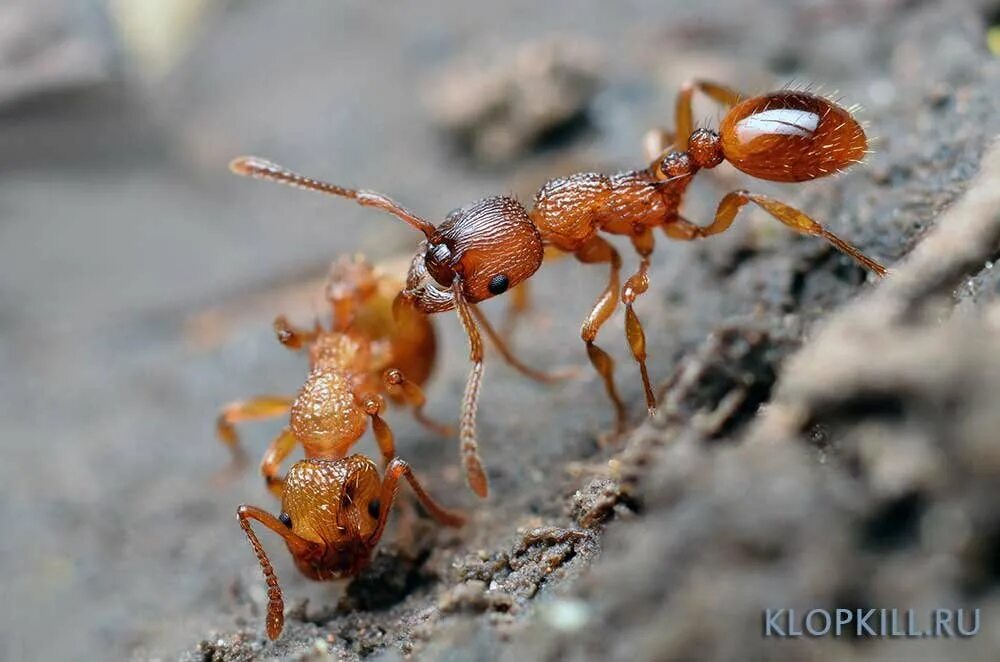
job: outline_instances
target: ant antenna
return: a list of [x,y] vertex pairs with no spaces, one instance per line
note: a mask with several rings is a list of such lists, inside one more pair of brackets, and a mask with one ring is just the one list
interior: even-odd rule
[[262,158],[254,156],[242,156],[230,161],[229,170],[238,175],[286,184],[294,187],[352,199],[362,206],[374,207],[390,213],[424,234],[429,239],[435,234],[436,228],[429,222],[413,214],[391,199],[374,191],[351,189],[305,176]]
[[239,522],[247,536],[257,557],[268,587],[268,604],[266,622],[266,628],[268,636],[271,640],[275,640],[280,634],[284,620],[284,606],[282,592],[273,568],[262,546],[251,527],[248,519],[240,511]]

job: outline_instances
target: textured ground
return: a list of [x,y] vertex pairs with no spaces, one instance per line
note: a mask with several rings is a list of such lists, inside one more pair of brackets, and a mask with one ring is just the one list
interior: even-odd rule
[[[6,597],[0,611],[0,659],[188,658],[201,659],[397,657],[410,652],[429,659],[887,659],[984,659],[1000,645],[1000,513],[994,505],[1000,462],[992,395],[1000,382],[997,342],[1000,156],[988,147],[1000,130],[1000,62],[985,46],[998,9],[988,2],[721,2],[590,2],[569,14],[525,1],[485,7],[445,1],[410,7],[246,4],[208,13],[188,52],[159,80],[113,64],[87,69],[86,85],[14,104],[0,97],[0,270],[0,418],[3,434],[0,558]],[[239,395],[298,388],[304,366],[272,340],[269,319],[283,310],[309,319],[304,296],[332,256],[357,250],[388,260],[411,251],[415,238],[397,223],[344,203],[229,177],[223,166],[235,153],[261,153],[329,179],[383,190],[432,219],[486,193],[513,189],[524,199],[545,177],[572,169],[633,167],[645,128],[669,123],[676,86],[694,75],[724,80],[748,90],[810,80],[864,106],[876,152],[865,166],[828,182],[796,187],[760,186],[805,209],[897,271],[878,285],[840,255],[754,214],[711,243],[658,245],[651,289],[638,307],[649,334],[653,377],[671,385],[659,416],[610,448],[598,444],[612,419],[598,383],[589,378],[551,389],[529,383],[495,361],[488,366],[479,427],[494,492],[478,504],[457,474],[455,448],[395,415],[400,450],[446,502],[467,507],[474,520],[458,533],[425,524],[387,535],[371,572],[353,585],[315,584],[300,577],[276,541],[266,539],[291,608],[282,640],[267,644],[260,627],[265,584],[233,515],[238,503],[273,504],[255,475],[220,485],[212,477],[228,459],[210,432],[217,406]],[[508,110],[500,143],[446,135],[439,109],[423,101],[444,69],[473,55],[500,59],[556,33],[600,54],[600,84],[584,113],[568,114],[568,127],[534,136],[531,120]],[[762,640],[762,607],[982,607],[982,631],[968,641]],[[576,330],[604,275],[566,260],[545,267],[533,281],[538,306],[516,335],[518,349],[535,364],[560,365],[584,361]],[[445,350],[429,396],[435,416],[454,416],[466,372],[464,340],[454,318],[438,320]],[[638,424],[643,416],[638,376],[627,358],[619,315],[601,335],[619,359],[619,380]],[[696,186],[689,215],[703,220],[724,190],[750,182],[722,168]],[[276,427],[247,426],[247,443],[259,453]],[[719,113],[706,104],[697,115],[714,123]]]

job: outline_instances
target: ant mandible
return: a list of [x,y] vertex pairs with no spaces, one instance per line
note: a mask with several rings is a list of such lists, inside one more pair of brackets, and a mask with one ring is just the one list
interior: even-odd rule
[[[482,342],[473,316],[479,317],[475,304],[502,293],[528,279],[541,266],[545,245],[573,255],[582,263],[610,265],[609,282],[583,323],[581,333],[591,363],[600,376],[616,411],[617,431],[625,429],[626,411],[614,385],[612,358],[595,343],[599,331],[619,302],[621,257],[600,232],[628,236],[640,258],[639,266],[620,289],[626,309],[626,338],[641,374],[648,410],[653,414],[656,404],[647,369],[645,333],[632,305],[649,288],[648,270],[657,226],[671,239],[689,241],[722,233],[731,226],[740,208],[751,202],[791,229],[823,239],[881,277],[887,269],[800,211],[770,196],[737,189],[721,199],[712,222],[702,227],[679,214],[690,181],[701,169],[712,169],[726,161],[750,176],[776,182],[803,182],[840,172],[865,158],[868,138],[850,112],[827,99],[805,91],[781,90],[746,99],[728,87],[708,81],[694,81],[683,86],[676,102],[676,136],[661,135],[665,148],[646,168],[609,175],[590,172],[552,179],[539,189],[530,212],[512,196],[490,196],[453,212],[437,227],[379,193],[346,188],[306,177],[257,157],[239,157],[229,164],[233,172],[339,196],[391,213],[425,235],[412,261],[403,296],[428,314],[456,309],[470,342],[472,369],[464,397],[460,431],[463,449],[475,448],[475,412],[482,375]],[[696,89],[728,109],[717,131],[693,126],[692,97]]]
[[[332,310],[331,328],[296,329],[282,316],[274,321],[279,340],[291,349],[309,348],[310,372],[296,399],[265,395],[225,406],[217,421],[217,433],[231,448],[238,464],[244,457],[234,425],[243,420],[274,417],[290,411],[290,422],[268,448],[260,467],[268,487],[283,503],[278,518],[262,509],[244,504],[237,509],[238,519],[257,556],[268,585],[267,634],[272,639],[279,637],[283,623],[283,601],[280,586],[267,556],[250,524],[254,519],[282,537],[301,572],[314,581],[356,576],[370,561],[371,554],[382,535],[402,477],[408,481],[425,509],[442,524],[455,527],[464,524],[464,517],[440,507],[415,478],[408,464],[395,456],[393,432],[379,414],[386,408],[380,391],[412,406],[415,418],[430,428],[446,434],[446,430],[423,415],[424,398],[420,386],[430,374],[436,351],[436,338],[428,318],[416,309],[392,304],[401,284],[381,274],[361,258],[340,260],[332,267],[326,295]],[[386,466],[381,482],[375,463],[363,455],[344,456],[364,432],[369,418]],[[279,467],[299,442],[304,447],[305,459],[294,464],[282,479]]]

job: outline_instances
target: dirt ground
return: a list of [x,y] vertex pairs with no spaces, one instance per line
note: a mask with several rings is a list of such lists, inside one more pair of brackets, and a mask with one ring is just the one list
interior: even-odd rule
[[[584,2],[569,12],[553,3],[295,3],[177,3],[201,9],[163,60],[146,59],[96,0],[47,17],[33,33],[31,2],[11,2],[0,39],[0,424],[3,434],[0,659],[480,659],[794,659],[798,660],[987,659],[1000,647],[1000,456],[993,388],[1000,388],[1000,146],[1000,58],[987,47],[1000,7],[994,2],[907,0],[781,0]],[[744,186],[778,194],[892,267],[890,278],[877,283],[842,255],[750,211],[727,234],[700,244],[658,242],[649,293],[636,305],[647,329],[653,381],[668,386],[657,418],[646,421],[638,373],[627,354],[621,313],[602,330],[636,429],[611,446],[600,443],[613,417],[598,381],[589,376],[552,388],[528,382],[489,356],[478,427],[493,494],[481,503],[467,490],[457,468],[457,447],[393,413],[398,449],[444,502],[467,509],[472,522],[456,533],[419,520],[409,531],[389,531],[369,572],[352,583],[314,583],[300,577],[277,539],[265,538],[289,606],[284,635],[272,644],[262,633],[265,582],[234,516],[238,503],[275,506],[255,472],[219,482],[229,458],[211,429],[219,405],[244,395],[295,391],[304,377],[304,362],[275,343],[269,321],[283,311],[304,322],[317,310],[309,300],[333,256],[360,251],[385,262],[409,255],[416,238],[398,223],[354,205],[230,176],[224,166],[237,153],[258,153],[333,181],[384,191],[430,219],[489,193],[513,191],[525,200],[546,177],[571,171],[637,167],[646,128],[671,125],[675,90],[691,77],[713,78],[752,92],[796,81],[860,104],[875,151],[865,164],[831,180],[796,186],[761,185],[725,167],[695,185],[687,216],[704,221],[722,192]],[[981,630],[969,639],[762,638],[762,609],[981,607]],[[515,334],[518,351],[537,366],[583,365],[579,324],[602,285],[604,271],[565,260],[546,265],[532,281],[536,305]],[[467,76],[471,57],[493,81],[522,51],[557,37],[565,49],[539,77],[568,86],[537,115],[518,111],[539,98],[528,67],[497,104],[455,119],[426,95],[442,93],[442,76]],[[465,340],[453,315],[437,320],[443,350],[429,392],[431,414],[454,418],[467,371]],[[281,422],[245,426],[245,440],[256,456]],[[721,113],[700,103],[698,119],[714,124]]]

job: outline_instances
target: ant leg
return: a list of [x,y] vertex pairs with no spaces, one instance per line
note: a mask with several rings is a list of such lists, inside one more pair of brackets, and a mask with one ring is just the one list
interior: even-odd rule
[[268,489],[280,500],[283,496],[284,484],[284,479],[278,476],[281,464],[289,455],[297,443],[297,439],[287,426],[281,432],[271,443],[265,452],[261,463],[260,470],[265,479],[265,483]]
[[[451,427],[433,420],[426,416],[423,410],[426,402],[426,398],[420,386],[407,378],[400,369],[391,368],[383,373],[386,389],[393,396],[401,399],[411,406],[414,418],[423,426],[439,435],[449,437],[455,434]],[[397,338],[402,342],[412,341],[418,346],[422,346],[430,329],[426,314],[421,312],[400,292],[393,300],[392,311],[396,326]],[[433,360],[433,354],[425,359]]]
[[709,236],[706,232],[706,227],[698,225],[679,215],[677,215],[660,226],[666,236],[671,239],[682,241],[691,241]]
[[394,434],[389,426],[379,414],[385,409],[384,399],[378,395],[366,395],[361,398],[360,402],[371,420],[373,432],[383,457],[384,467],[395,457]]
[[781,223],[801,233],[822,238],[839,250],[879,276],[887,275],[887,269],[876,261],[868,257],[856,247],[840,238],[804,213],[769,196],[741,190],[726,194],[720,202],[713,222],[708,226],[703,227],[692,224],[680,218],[664,226],[665,232],[674,239],[695,239],[721,233],[731,226],[739,210],[749,202],[753,202]]
[[465,300],[462,294],[460,278],[456,278],[452,285],[452,293],[455,307],[462,325],[468,337],[470,345],[470,360],[473,364],[467,383],[463,399],[459,427],[460,451],[470,488],[481,498],[488,496],[488,480],[479,455],[476,433],[476,414],[484,367],[483,360],[483,344],[469,304]]
[[412,407],[413,416],[419,423],[428,429],[442,436],[451,436],[454,432],[451,427],[437,422],[427,417],[423,410],[426,403],[426,397],[419,385],[408,379],[401,370],[392,368],[385,371],[384,378],[388,394],[401,398]]
[[416,495],[419,502],[433,518],[443,525],[456,528],[462,526],[466,521],[463,515],[449,510],[438,504],[426,491],[414,475],[408,463],[400,458],[394,458],[386,469],[381,488],[379,503],[379,517],[374,531],[369,538],[369,544],[374,545],[381,537],[384,531],[390,511],[398,491],[399,479],[405,477]]
[[274,640],[280,636],[283,627],[284,617],[283,595],[276,575],[264,549],[251,526],[250,520],[255,519],[283,538],[296,558],[311,553],[314,544],[307,541],[292,533],[290,529],[269,513],[255,506],[241,505],[237,511],[238,520],[248,539],[254,552],[257,557],[268,587],[268,605],[266,621],[266,629],[269,639]]
[[595,340],[600,328],[611,315],[617,306],[621,264],[621,259],[616,249],[602,237],[594,236],[575,252],[576,259],[585,264],[610,263],[609,283],[596,301],[581,328],[581,338],[585,342],[588,356],[593,366],[603,380],[606,391],[614,406],[616,417],[616,432],[622,433],[626,426],[626,409],[616,390],[613,377],[614,361],[606,352],[594,344]]
[[692,97],[696,89],[725,107],[736,105],[742,97],[740,93],[726,86],[706,80],[695,80],[684,84],[677,96],[675,110],[675,119],[676,129],[674,149],[678,151],[686,151],[689,138],[694,129],[692,105]]
[[641,259],[639,269],[627,279],[622,291],[621,298],[626,307],[626,336],[635,361],[639,364],[649,416],[655,415],[656,407],[656,399],[651,386],[646,364],[646,341],[643,328],[633,308],[633,303],[638,296],[646,292],[649,286],[648,273],[650,258],[654,248],[654,239],[651,227],[645,227],[640,234],[632,236],[632,243]]
[[229,447],[233,456],[233,464],[236,469],[246,464],[246,455],[239,442],[239,436],[235,427],[236,423],[248,420],[262,420],[279,416],[288,412],[294,399],[288,397],[268,395],[255,397],[244,401],[237,401],[225,405],[218,416],[216,422],[216,433],[219,439]]
[[525,364],[516,357],[490,323],[483,312],[477,306],[471,305],[471,310],[476,319],[485,330],[487,335],[504,360],[513,368],[530,379],[544,383],[552,383],[564,380],[573,376],[574,372],[563,371],[555,373],[546,373],[535,369]]
[[282,344],[288,348],[294,350],[299,350],[304,346],[314,341],[320,330],[318,322],[313,330],[305,330],[292,325],[284,315],[280,315],[273,321],[273,327],[278,340]]

